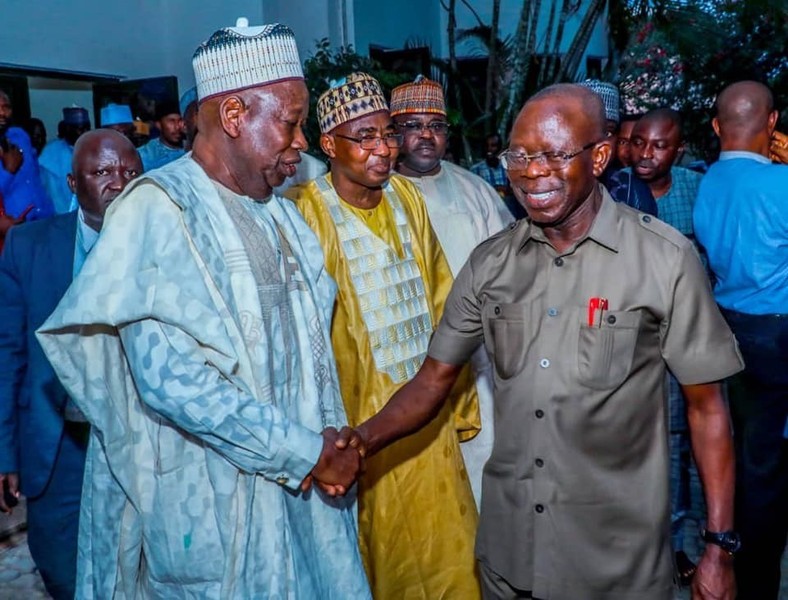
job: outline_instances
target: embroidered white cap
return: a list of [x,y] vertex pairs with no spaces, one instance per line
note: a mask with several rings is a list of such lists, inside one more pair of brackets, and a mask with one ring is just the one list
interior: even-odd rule
[[197,48],[192,59],[199,102],[218,95],[292,79],[303,79],[303,73],[294,35],[290,28],[279,23],[250,27],[247,18],[238,19],[235,27],[227,27],[219,30]]

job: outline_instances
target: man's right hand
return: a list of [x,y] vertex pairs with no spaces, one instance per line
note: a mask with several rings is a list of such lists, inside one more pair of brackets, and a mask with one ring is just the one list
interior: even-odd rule
[[783,164],[788,164],[788,136],[778,131],[773,131],[770,147],[770,159],[775,162]]
[[4,151],[0,149],[0,161],[1,159],[5,170],[14,175],[19,171],[24,160],[22,151],[16,145],[9,145],[8,150]]
[[0,473],[0,496],[0,512],[11,514],[13,511],[13,506],[9,506],[7,495],[18,500],[20,496],[19,489],[19,481],[17,473]]
[[353,445],[349,445],[343,448],[338,448],[336,443],[340,436],[339,432],[333,427],[329,427],[322,431],[323,441],[323,447],[317,463],[302,485],[302,489],[308,489],[313,479],[325,493],[331,496],[345,495],[355,482],[363,470],[363,460],[361,450]]

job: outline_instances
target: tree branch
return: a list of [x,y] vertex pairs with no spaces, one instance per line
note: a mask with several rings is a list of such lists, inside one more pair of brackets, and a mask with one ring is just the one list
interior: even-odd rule
[[477,12],[471,5],[468,0],[461,0],[461,1],[472,13],[480,26],[484,26],[486,25],[482,20]]

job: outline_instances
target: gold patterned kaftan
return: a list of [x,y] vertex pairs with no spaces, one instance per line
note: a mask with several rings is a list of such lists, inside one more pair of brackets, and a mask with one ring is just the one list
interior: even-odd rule
[[[329,175],[294,189],[290,193],[308,224],[317,234],[324,251],[327,268],[339,287],[332,328],[332,340],[337,360],[341,391],[350,425],[355,426],[377,413],[415,371],[404,352],[431,336],[453,281],[448,265],[431,228],[422,196],[408,180],[393,175],[380,205],[373,210],[395,215],[386,232],[372,233],[382,222],[373,215],[362,219],[336,196]],[[454,388],[453,396],[433,422],[419,432],[396,443],[371,458],[359,483],[359,542],[375,600],[432,600],[442,598],[475,599],[480,597],[473,553],[477,516],[458,441],[473,436],[479,429],[478,403],[468,368]],[[369,290],[363,289],[393,269],[400,273],[416,265],[415,278],[399,287],[391,285],[382,289],[389,303],[371,307]],[[359,267],[359,259],[348,255],[365,246],[382,250],[362,265],[380,264],[380,254],[388,255],[388,265],[378,273]],[[408,324],[402,328],[383,328],[382,336],[372,329],[383,311]],[[405,331],[414,335],[404,351],[393,338]],[[426,355],[426,344],[417,358],[416,371]],[[418,320],[418,300],[424,308],[423,322]],[[394,248],[380,238],[399,241]]]

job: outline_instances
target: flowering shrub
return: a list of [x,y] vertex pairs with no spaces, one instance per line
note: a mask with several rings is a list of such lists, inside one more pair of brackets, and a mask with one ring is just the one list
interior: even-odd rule
[[641,114],[655,108],[668,107],[680,110],[683,106],[686,99],[685,67],[679,55],[661,35],[655,31],[651,23],[647,23],[636,35],[633,43],[623,57],[619,71],[622,111],[626,114]]

